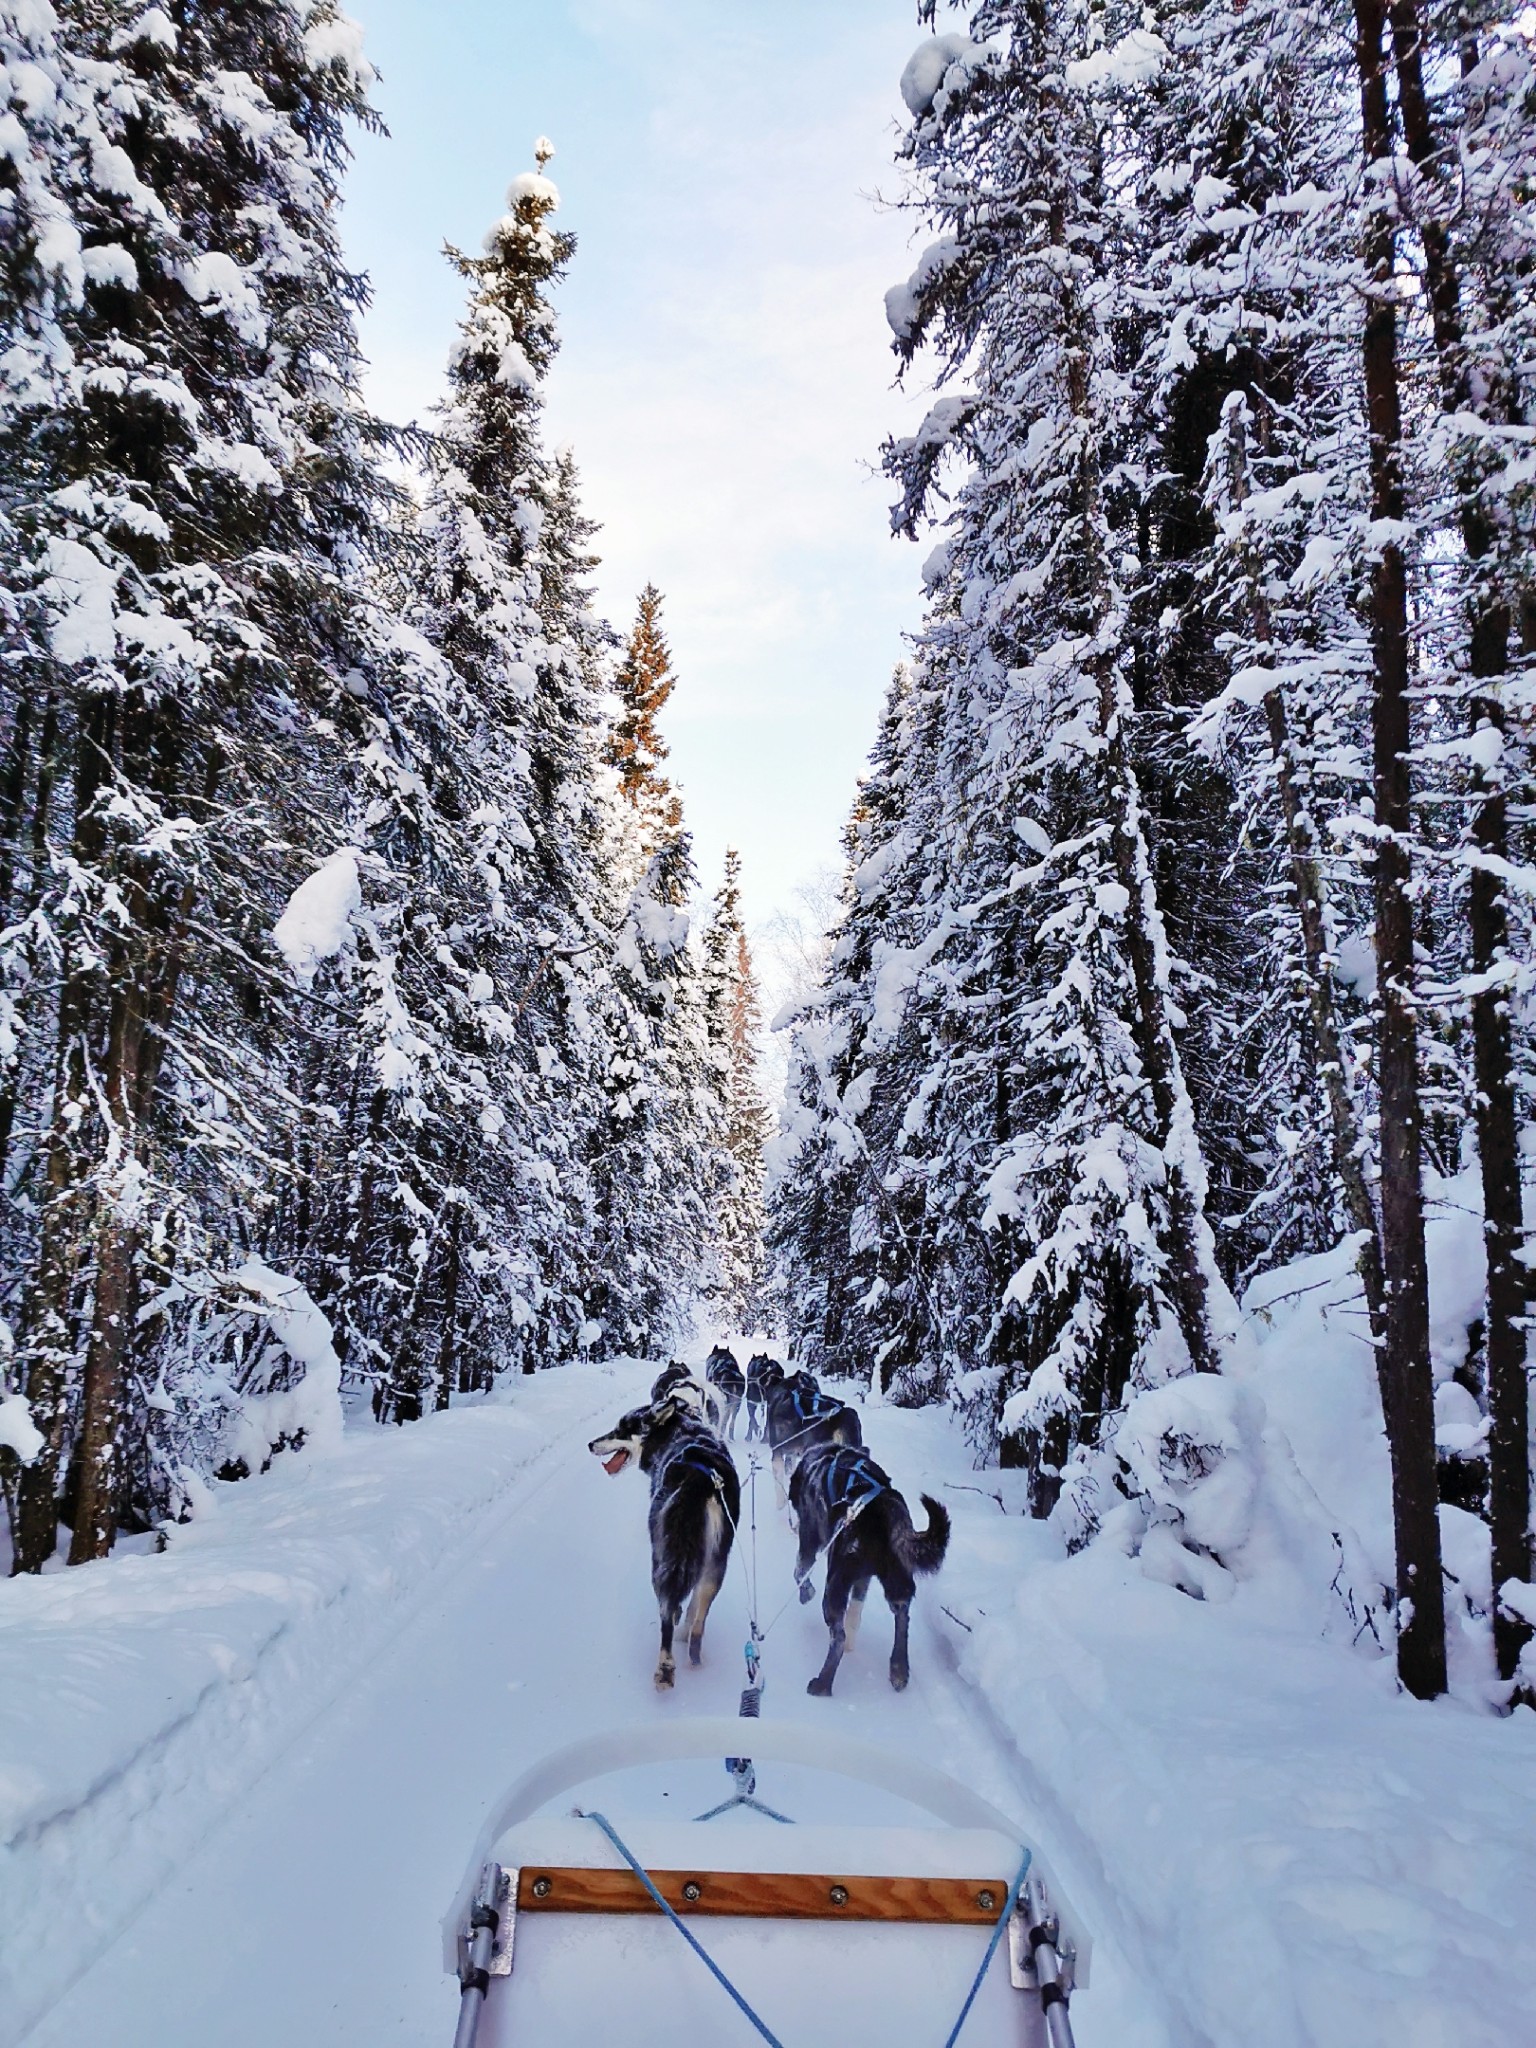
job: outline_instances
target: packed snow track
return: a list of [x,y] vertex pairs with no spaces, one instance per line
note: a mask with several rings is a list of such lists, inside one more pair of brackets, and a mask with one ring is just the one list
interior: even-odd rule
[[[8,1583],[0,1616],[0,2045],[33,2048],[340,2048],[452,2041],[457,1987],[442,1972],[438,1925],[492,1801],[531,1763],[583,1735],[627,1723],[737,1711],[747,1613],[744,1541],[709,1622],[704,1666],[658,1697],[643,1479],[605,1476],[585,1444],[644,1392],[656,1368],[626,1364],[548,1372],[408,1429],[354,1428],[327,1454],[279,1458],[265,1477],[220,1489],[211,1514],[175,1533],[168,1550]],[[911,1755],[958,1778],[1030,1831],[1094,1937],[1093,1978],[1072,2012],[1081,2048],[1525,2048],[1535,2037],[1536,1714],[1501,1722],[1448,1701],[1429,1708],[1396,1695],[1387,1660],[1318,1637],[1311,1609],[1292,1617],[1254,1585],[1220,1608],[1188,1598],[1106,1542],[1066,1560],[1052,1531],[1023,1515],[1018,1473],[977,1472],[949,1415],[865,1407],[866,1440],[910,1500],[926,1489],[950,1506],[955,1530],[945,1567],[916,1596],[910,1690],[889,1689],[890,1617],[875,1595],[829,1702],[804,1693],[826,1647],[819,1607],[794,1600],[792,1538],[765,1470],[756,1491],[767,1719],[806,1721]],[[707,1762],[604,1781],[602,1805],[614,1817],[692,1818],[730,1791],[722,1766]],[[903,1804],[816,1773],[765,1765],[761,1793],[803,1822],[903,1821]]]

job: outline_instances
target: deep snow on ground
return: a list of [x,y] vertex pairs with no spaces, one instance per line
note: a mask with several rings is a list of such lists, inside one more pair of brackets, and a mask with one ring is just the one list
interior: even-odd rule
[[[658,1698],[641,1481],[600,1472],[584,1441],[634,1399],[653,1367],[568,1368],[402,1431],[355,1430],[330,1456],[280,1458],[265,1478],[224,1489],[212,1517],[176,1534],[169,1550],[0,1587],[0,2040],[123,2048],[448,2041],[456,1994],[440,1971],[436,1927],[487,1807],[532,1759],[580,1734],[627,1720],[736,1708],[745,1578],[735,1565],[711,1622],[706,1668]],[[1082,2048],[1525,2048],[1536,2039],[1536,1714],[1496,1720],[1467,1699],[1423,1706],[1396,1696],[1386,1661],[1327,1639],[1255,1577],[1223,1605],[1196,1603],[1108,1542],[1066,1560],[1051,1530],[1024,1517],[1013,1474],[976,1471],[947,1415],[871,1407],[866,1435],[905,1492],[939,1492],[956,1519],[949,1563],[918,1595],[910,1691],[888,1690],[889,1619],[875,1597],[831,1703],[804,1696],[825,1644],[818,1609],[789,1601],[792,1540],[765,1478],[757,1490],[768,1715],[815,1718],[949,1769],[1031,1828],[1096,1936],[1094,1982],[1074,2006]],[[693,1814],[728,1790],[719,1767],[699,1765],[604,1792],[606,1810]],[[875,1819],[862,1802],[829,1805],[825,1781],[765,1769],[762,1792],[807,1819]]]

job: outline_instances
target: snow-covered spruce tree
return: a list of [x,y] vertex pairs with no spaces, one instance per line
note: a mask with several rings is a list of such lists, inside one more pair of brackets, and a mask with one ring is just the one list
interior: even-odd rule
[[[1342,936],[1330,889],[1356,925],[1365,918],[1358,864],[1338,857],[1327,826],[1356,802],[1364,633],[1353,603],[1351,522],[1358,513],[1364,427],[1346,344],[1353,223],[1340,197],[1351,149],[1339,104],[1340,20],[1335,8],[1195,5],[1165,9],[1158,24],[1166,55],[1116,82],[1106,136],[1115,182],[1137,189],[1137,230],[1123,250],[1134,317],[1122,357],[1132,363],[1142,455],[1118,469],[1116,487],[1134,509],[1140,558],[1129,605],[1143,732],[1138,749],[1156,818],[1157,872],[1172,937],[1202,971],[1183,988],[1185,1069],[1213,1176],[1210,1209],[1230,1275],[1333,1244],[1343,1228],[1361,1232],[1369,1297],[1376,1235],[1360,1153],[1361,1121],[1341,1036],[1342,995],[1329,946]],[[1190,736],[1213,747],[1219,778],[1202,777]]]
[[[1485,1406],[1489,1417],[1488,1498],[1494,1588],[1533,1576],[1524,1207],[1520,1153],[1522,1073],[1528,1105],[1531,1062],[1529,910],[1510,881],[1533,783],[1529,736],[1533,503],[1527,477],[1533,308],[1528,280],[1533,247],[1524,196],[1536,168],[1536,84],[1527,35],[1496,20],[1455,19],[1406,0],[1390,12],[1391,74],[1401,148],[1396,180],[1399,211],[1416,229],[1438,420],[1427,439],[1443,480],[1440,517],[1459,543],[1457,572],[1443,602],[1447,696],[1458,704],[1466,729],[1425,750],[1451,783],[1433,794],[1460,798],[1461,827],[1447,851],[1467,879],[1447,908],[1449,929],[1466,935],[1445,968],[1470,1016],[1472,1054],[1469,1081],[1483,1199],[1487,1269]],[[1531,1632],[1513,1606],[1495,1597],[1494,1634],[1500,1676],[1512,1680]]]
[[1422,1698],[1445,1691],[1446,1663],[1422,1172],[1423,1131],[1413,874],[1412,669],[1403,409],[1397,274],[1399,216],[1389,177],[1395,146],[1388,82],[1387,7],[1378,0],[1357,0],[1355,49],[1359,89],[1364,312],[1361,356],[1369,436],[1370,511],[1377,535],[1370,584],[1375,946],[1378,984],[1377,1063],[1380,1115],[1380,1198],[1385,1315],[1378,1364],[1391,1464],[1399,1617],[1398,1668],[1405,1687]]
[[590,1160],[593,1212],[584,1291],[593,1342],[643,1357],[657,1356],[683,1336],[690,1304],[708,1290],[716,1222],[711,1204],[725,1174],[723,1109],[708,1032],[701,965],[686,906],[695,883],[689,841],[682,834],[646,858],[637,837],[641,819],[628,800],[618,797],[616,821],[640,863],[595,1000],[603,1058]]
[[610,679],[611,719],[603,750],[608,780],[606,831],[610,942],[595,959],[592,998],[595,1070],[593,1120],[587,1153],[592,1227],[584,1248],[583,1298],[587,1307],[587,1342],[651,1357],[682,1337],[693,1300],[708,1292],[714,1257],[716,1196],[725,1179],[725,1103],[710,1038],[702,952],[687,909],[696,880],[681,802],[660,770],[667,750],[656,720],[676,683],[659,619],[660,594],[647,585],[625,657]]
[[[306,730],[332,708],[348,609],[343,585],[375,515],[371,469],[349,392],[359,287],[339,260],[333,207],[346,120],[365,114],[356,32],[330,9],[274,3],[241,10],[61,6],[59,47],[88,90],[90,131],[77,126],[62,178],[80,244],[79,287],[58,322],[50,391],[35,383],[9,395],[5,469],[26,484],[28,542],[47,573],[40,592],[53,613],[48,661],[29,678],[54,704],[47,815],[39,819],[49,873],[32,915],[36,946],[52,950],[56,1003],[39,1025],[57,1080],[12,1133],[12,1183],[39,1221],[23,1260],[22,1354],[46,1450],[20,1477],[15,1516],[18,1564],[35,1569],[53,1549],[57,1496],[67,1468],[75,1559],[110,1548],[128,1475],[124,1446],[147,1435],[158,1406],[155,1318],[140,1314],[146,1277],[160,1290],[223,1264],[257,1119],[230,1115],[231,1082],[212,1086],[204,1036],[225,1000],[239,1013],[228,947],[266,888],[257,846],[311,839],[332,736]],[[201,1125],[246,1123],[220,1164]]]
[[978,1233],[953,1230],[955,1190],[931,1167],[929,1110],[936,1078],[929,1009],[921,1002],[924,968],[948,933],[934,922],[934,812],[939,793],[938,749],[944,700],[926,654],[915,665],[901,664],[893,676],[866,775],[847,826],[841,909],[822,986],[795,1013],[771,1197],[770,1243],[775,1263],[775,1288],[795,1351],[829,1373],[867,1378],[872,1368],[897,1399],[918,1400],[942,1388],[946,1363],[958,1370],[967,1336],[938,1305],[935,1289],[957,1269],[959,1244],[975,1254]]
[[724,1177],[713,1198],[717,1274],[711,1291],[726,1326],[743,1331],[757,1328],[764,1314],[764,1152],[771,1120],[761,1087],[758,1041],[763,1021],[751,954],[741,913],[739,853],[728,848],[721,887],[716,891],[702,941],[702,991],[715,1087],[720,1097]]
[[[1327,792],[1310,780],[1317,759],[1343,763],[1363,640],[1342,582],[1349,558],[1338,532],[1358,507],[1349,472],[1365,451],[1354,377],[1336,332],[1349,321],[1338,280],[1352,268],[1352,223],[1336,196],[1351,145],[1339,122],[1337,9],[1326,6],[1238,10],[1202,1],[1161,9],[1151,62],[1127,68],[1104,52],[1111,182],[1138,190],[1135,230],[1118,251],[1128,308],[1119,349],[1137,393],[1134,448],[1113,479],[1126,526],[1135,518],[1138,565],[1127,592],[1141,768],[1154,818],[1157,879],[1175,948],[1201,965],[1179,991],[1188,1021],[1181,1048],[1212,1177],[1210,1209],[1230,1276],[1335,1242],[1343,1209],[1313,1039],[1318,1024],[1337,1037],[1337,995],[1322,947],[1325,887],[1359,882],[1327,843],[1327,821],[1357,795],[1335,766]],[[1226,708],[1238,716],[1209,776],[1189,738],[1221,732]],[[1256,730],[1250,726],[1255,671],[1273,672]],[[1360,1160],[1343,1142],[1343,1173],[1360,1189]],[[1283,647],[1269,647],[1275,611]],[[1349,1228],[1371,1223],[1361,1203]]]
[[948,521],[945,597],[926,633],[946,672],[942,914],[945,988],[930,1110],[957,1202],[970,1204],[972,1228],[1008,1229],[1010,1276],[993,1299],[975,1390],[1003,1396],[1002,1426],[1028,1432],[1030,1462],[1046,1480],[1068,1443],[1097,1444],[1133,1373],[1219,1367],[1230,1312],[1204,1213],[1205,1170],[1177,1044],[1173,977],[1133,749],[1135,716],[1120,539],[1104,478],[1127,452],[1124,386],[1113,357],[1120,211],[1106,203],[1098,83],[1153,60],[1146,34],[1132,25],[1113,63],[1075,61],[1103,26],[1096,12],[994,4],[975,11],[969,39],[943,38],[919,53],[902,82],[913,122],[907,146],[926,213],[944,235],[887,304],[904,361],[928,343],[946,381],[968,383],[888,458],[904,489],[898,523],[911,532],[929,509],[944,448],[959,443],[969,466]]
[[370,991],[349,1111],[350,1177],[335,1219],[346,1279],[336,1301],[351,1360],[375,1377],[378,1412],[406,1420],[509,1361],[569,1356],[586,1315],[580,1297],[585,1228],[583,1113],[595,1090],[595,1046],[586,988],[610,919],[598,764],[603,735],[595,673],[606,639],[588,611],[584,525],[572,465],[547,457],[541,440],[542,384],[557,347],[549,295],[575,244],[550,226],[558,194],[540,165],[512,182],[507,211],[476,257],[450,252],[471,293],[427,461],[415,589],[404,592],[408,619],[438,663],[418,666],[419,685],[390,694],[376,711],[375,786],[358,833],[385,866],[387,889],[369,908],[359,973]]

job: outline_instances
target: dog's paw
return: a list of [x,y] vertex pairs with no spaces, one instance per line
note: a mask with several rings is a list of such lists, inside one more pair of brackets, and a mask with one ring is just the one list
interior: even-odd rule
[[814,1585],[808,1580],[800,1581],[799,1592],[799,1600],[802,1605],[810,1603],[814,1596]]
[[654,1675],[654,1683],[657,1690],[668,1690],[673,1688],[675,1672],[672,1666],[658,1667]]
[[818,1674],[808,1684],[806,1688],[808,1694],[815,1697],[832,1697],[833,1681]]
[[893,1666],[890,1672],[890,1682],[893,1690],[900,1692],[906,1690],[909,1680],[909,1671]]
[[702,1645],[701,1640],[694,1640],[689,1643],[689,1662],[692,1667],[699,1667],[702,1662]]

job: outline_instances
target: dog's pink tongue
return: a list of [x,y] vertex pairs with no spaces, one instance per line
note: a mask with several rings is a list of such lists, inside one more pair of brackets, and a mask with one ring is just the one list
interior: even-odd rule
[[621,1448],[609,1458],[603,1461],[604,1470],[611,1475],[617,1474],[624,1466],[628,1460],[628,1452]]

